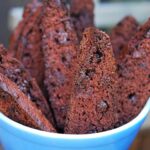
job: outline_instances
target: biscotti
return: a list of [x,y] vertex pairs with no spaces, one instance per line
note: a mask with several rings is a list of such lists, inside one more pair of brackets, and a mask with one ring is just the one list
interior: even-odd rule
[[84,29],[85,31],[85,28],[94,26],[94,4],[93,0],[71,0],[70,5],[70,14],[76,31],[78,36],[79,42],[82,38],[82,36]]
[[11,57],[6,50],[1,44],[0,47],[0,61],[1,59],[0,68],[0,73],[4,74],[7,77],[16,84],[21,91],[32,101],[33,101],[35,105],[36,105],[38,109],[42,111],[44,115],[48,118],[51,123],[53,120],[50,108],[49,107],[48,103],[44,97],[38,85],[37,84],[35,79],[31,77],[30,73],[26,70],[24,66],[16,59]]
[[[23,19],[18,26],[14,31],[12,35],[12,36],[9,49],[10,49],[10,52],[14,55],[12,56],[16,58],[19,60],[23,63],[25,67],[30,73],[37,81],[38,84],[44,92],[45,94],[43,82],[44,78],[44,65],[43,54],[41,45],[42,41],[42,32],[40,28],[41,17],[42,15],[42,10],[43,4],[37,0],[34,0],[33,2],[27,5],[25,10]],[[15,46],[14,44],[15,42]]]
[[15,83],[10,80],[4,75],[0,73],[0,112],[4,113],[7,116],[11,119],[20,123],[27,126],[38,129],[50,132],[57,132],[44,116],[28,98],[18,87]]
[[44,7],[42,20],[41,25],[43,31],[43,35],[42,44],[44,57],[45,67],[45,84],[47,88],[49,96],[49,100],[51,104],[52,109],[53,109],[56,121],[58,128],[63,129],[65,121],[67,109],[68,109],[68,104],[70,96],[70,85],[72,78],[73,77],[75,68],[74,65],[77,54],[77,46],[78,40],[70,18],[68,14],[68,10],[63,2],[64,1],[50,0],[44,0]]
[[126,51],[126,47],[129,41],[136,32],[138,28],[138,23],[134,17],[130,16],[127,16],[121,20],[112,30],[110,35],[113,48],[115,57],[117,62],[119,63],[119,60],[123,58],[122,57],[123,53],[126,53],[123,51]]
[[123,124],[128,122],[136,116],[137,116],[150,96],[150,18],[145,24],[140,27],[134,36],[129,42],[127,46],[128,49],[121,62],[118,64],[119,84],[118,92],[119,100],[120,101],[122,106],[120,107],[122,116],[121,114],[120,119],[121,120],[122,119]]
[[109,36],[105,33],[94,28],[87,28],[84,33],[80,48],[80,56],[78,60],[77,70],[73,86],[70,104],[70,109],[68,110],[66,124],[65,129],[65,133],[74,134],[79,134],[92,133],[99,132],[114,128],[114,126],[117,121],[117,113],[115,107],[118,106],[113,94],[116,92],[117,82],[117,76],[115,64],[115,60],[113,56],[113,52],[112,47]]

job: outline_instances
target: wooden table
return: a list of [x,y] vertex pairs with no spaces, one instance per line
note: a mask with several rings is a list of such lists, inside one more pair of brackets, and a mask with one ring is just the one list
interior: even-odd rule
[[0,150],[2,150],[2,147],[0,145]]
[[150,129],[140,132],[135,141],[131,149],[132,150],[150,150]]

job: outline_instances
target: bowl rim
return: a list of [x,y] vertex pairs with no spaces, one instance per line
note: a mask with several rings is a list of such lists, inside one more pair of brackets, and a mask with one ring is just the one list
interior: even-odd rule
[[150,111],[150,97],[141,111],[134,119],[127,123],[126,124],[114,129],[97,133],[89,134],[78,134],[80,135],[74,134],[68,134],[52,133],[44,131],[42,131],[32,128],[26,126],[14,121],[10,119],[6,116],[0,112],[0,120],[1,120],[6,124],[7,124],[13,128],[17,129],[17,130],[22,132],[26,132],[26,134],[31,134],[37,136],[43,137],[45,138],[62,139],[72,139],[70,140],[76,139],[81,140],[86,139],[90,139],[104,137],[116,134],[121,132],[127,130],[137,124],[141,121],[147,116]]

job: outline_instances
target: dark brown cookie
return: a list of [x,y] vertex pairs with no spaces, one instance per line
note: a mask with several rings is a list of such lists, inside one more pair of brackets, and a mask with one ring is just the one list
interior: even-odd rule
[[[44,79],[44,65],[43,54],[41,45],[42,39],[42,33],[40,27],[41,18],[42,14],[42,3],[41,3],[36,0],[32,3],[27,5],[27,6],[24,13],[24,17],[16,29],[13,34],[12,40],[10,44],[10,49],[13,53],[13,56],[19,60],[23,63],[25,67],[37,81],[37,82],[43,91],[44,91],[43,81]],[[15,45],[13,44],[16,43]]]
[[9,46],[9,50],[12,55],[16,54],[15,53],[15,51],[17,48],[18,41],[21,35],[21,33],[25,26],[27,21],[28,21],[28,19],[31,15],[32,14],[31,11],[32,10],[30,6],[31,5],[27,5],[24,10],[23,17],[22,21],[21,21],[13,32],[10,37]]
[[67,117],[65,129],[65,133],[74,134],[81,134],[98,132],[114,128],[114,126],[117,121],[117,116],[116,107],[118,107],[113,94],[116,92],[117,82],[117,77],[115,60],[113,56],[113,52],[109,36],[105,33],[94,28],[87,28],[83,35],[83,40],[81,41],[80,52],[80,56],[78,60],[77,70],[73,86],[71,100],[70,104],[70,108],[67,114]]
[[[26,28],[26,23],[27,23],[29,18],[33,15],[35,10],[39,7],[41,7],[40,5],[42,4],[37,1],[39,0],[33,0],[33,3],[31,3],[27,4],[24,10],[23,17],[22,21],[21,21],[13,32],[10,38],[9,49],[11,52],[13,56],[16,49],[17,49],[18,41],[20,39],[21,35],[23,29]],[[38,5],[35,5],[36,4]]]
[[0,73],[0,111],[13,120],[23,124],[24,125],[34,128],[50,132],[56,132],[56,131],[53,127],[48,121],[45,117],[35,106],[28,98],[18,87],[15,83],[10,80],[4,75]]
[[62,1],[54,0],[44,0],[44,11],[41,24],[42,25],[43,35],[43,49],[45,65],[45,84],[47,88],[49,95],[49,100],[51,103],[52,109],[53,109],[57,124],[58,128],[63,129],[65,120],[68,103],[70,95],[70,81],[71,81],[74,74],[74,70],[75,68],[73,66],[76,58],[77,52],[77,43],[78,43],[76,34],[73,28],[73,26],[68,15],[68,11],[65,5]]
[[119,79],[120,87],[118,88],[118,92],[119,100],[121,100],[121,105],[120,109],[121,113],[120,120],[124,120],[121,122],[125,123],[129,121],[135,117],[139,113],[150,96],[150,18],[146,23],[139,28],[134,37],[130,40],[127,49],[126,54],[124,58],[119,64],[118,67]]
[[94,24],[94,5],[93,0],[71,0],[70,7],[70,11],[71,17],[73,21],[73,23],[79,39],[79,42],[82,38],[82,34],[85,28],[90,27],[92,27]]
[[112,30],[110,35],[111,39],[114,52],[115,56],[117,62],[119,63],[119,60],[122,59],[122,56],[119,55],[123,55],[124,51],[126,51],[126,48],[127,44],[132,37],[136,32],[138,28],[138,24],[134,17],[130,16],[126,16],[128,17],[123,18]]
[[43,95],[34,78],[33,79],[29,73],[19,61],[14,58],[13,58],[9,55],[8,54],[5,49],[1,44],[0,46],[0,73],[4,74],[6,76],[11,80],[16,83],[18,87],[29,99],[35,103],[39,110],[41,110],[47,118],[51,121],[53,120],[52,117],[51,111],[46,100]]

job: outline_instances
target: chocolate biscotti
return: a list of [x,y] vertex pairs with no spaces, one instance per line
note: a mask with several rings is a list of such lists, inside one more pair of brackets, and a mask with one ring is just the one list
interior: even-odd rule
[[69,98],[70,98],[70,84],[73,77],[75,68],[74,65],[77,54],[77,44],[78,42],[75,30],[74,31],[73,25],[70,18],[68,14],[68,10],[63,2],[64,1],[52,0],[44,0],[44,10],[41,24],[43,32],[43,37],[42,44],[44,56],[45,66],[45,84],[47,88],[49,96],[49,100],[54,113],[58,128],[63,129],[65,121]]
[[70,14],[76,31],[80,42],[81,38],[82,40],[82,36],[84,29],[85,31],[85,28],[94,26],[94,4],[93,0],[71,0],[70,3]]
[[125,53],[127,44],[132,37],[136,32],[138,28],[138,24],[135,18],[131,16],[127,16],[121,20],[112,30],[110,35],[113,48],[115,57],[119,64],[119,60],[122,59],[120,55],[124,55],[121,53]]
[[[11,35],[10,39],[9,48],[10,52],[11,50],[12,56],[13,54],[17,48],[18,42],[19,38],[20,39],[22,31],[23,30],[26,28],[26,23],[28,23],[28,19],[34,14],[34,11],[40,7],[41,7],[41,4],[43,3],[39,3],[38,0],[33,0],[33,3],[28,3],[24,9],[23,18],[22,20],[18,25]],[[35,3],[39,5],[34,5]]]
[[126,52],[126,54],[122,60],[118,65],[119,82],[120,86],[118,89],[119,90],[118,94],[119,98],[119,101],[121,101],[121,107],[120,107],[122,114],[121,112],[120,120],[122,119],[123,124],[128,122],[135,117],[139,113],[150,96],[150,18],[145,24],[140,27],[134,36],[129,42],[127,47],[128,49]]
[[28,4],[24,9],[23,18],[21,22],[20,22],[16,28],[12,33],[10,37],[9,46],[9,50],[12,56],[14,55],[16,48],[17,50],[18,40],[20,39],[22,30],[24,29],[27,22],[28,22],[28,18],[31,16],[32,12],[32,8],[30,4]]
[[70,109],[68,110],[66,124],[65,129],[65,133],[74,134],[80,134],[93,133],[103,131],[114,128],[115,123],[118,121],[117,116],[116,107],[118,107],[117,103],[115,100],[114,93],[116,92],[117,82],[117,76],[116,69],[115,60],[113,56],[113,52],[109,36],[105,33],[94,28],[87,28],[84,33],[80,48],[80,56],[78,60],[77,70],[73,86],[70,104]]
[[20,123],[27,126],[38,129],[50,132],[57,132],[45,117],[28,98],[18,87],[15,83],[10,80],[4,75],[1,72],[0,74],[0,112],[1,112],[11,119]]
[[[25,10],[23,19],[13,33],[11,43],[10,41],[10,46],[9,48],[14,57],[21,61],[24,65],[25,67],[37,81],[38,84],[44,92],[44,87],[43,83],[44,77],[44,65],[43,54],[41,45],[42,41],[42,32],[40,28],[41,17],[42,15],[42,10],[43,4],[37,0],[34,0],[32,3],[28,4]],[[15,42],[15,46],[14,44]]]
[[12,81],[17,84],[18,88],[32,101],[33,101],[35,105],[36,105],[38,109],[42,111],[43,113],[49,120],[51,122],[53,121],[51,112],[50,108],[39,87],[37,84],[35,79],[31,77],[31,76],[29,73],[19,61],[14,58],[11,57],[7,52],[5,48],[1,45],[0,46],[0,73],[4,74],[7,77]]

